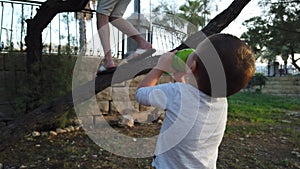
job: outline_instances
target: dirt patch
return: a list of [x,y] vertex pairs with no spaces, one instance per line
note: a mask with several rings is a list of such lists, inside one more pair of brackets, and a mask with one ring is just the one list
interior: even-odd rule
[[[23,168],[73,168],[92,168],[115,169],[145,169],[150,168],[152,158],[135,159],[122,157],[112,154],[103,149],[97,145],[87,136],[83,130],[79,130],[74,132],[45,137],[41,136],[37,137],[27,137],[21,140],[11,147],[7,147],[4,151],[0,153],[0,162],[4,167],[4,169]],[[300,167],[299,147],[297,142],[299,135],[294,133],[300,131],[294,131],[293,124],[280,123],[272,124],[253,124],[249,122],[235,121],[237,122],[228,122],[227,129],[223,140],[219,150],[219,156],[217,164],[218,168],[224,169],[253,168],[299,169]],[[152,135],[158,133],[161,126],[160,124],[144,124],[142,125],[137,125],[133,128],[123,127],[117,127],[115,128],[124,134],[135,137],[147,135]]]

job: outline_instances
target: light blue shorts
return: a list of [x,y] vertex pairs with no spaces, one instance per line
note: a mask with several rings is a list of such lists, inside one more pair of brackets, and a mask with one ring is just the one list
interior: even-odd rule
[[96,12],[104,15],[116,17],[122,17],[125,12],[127,7],[131,0],[98,0],[98,3]]

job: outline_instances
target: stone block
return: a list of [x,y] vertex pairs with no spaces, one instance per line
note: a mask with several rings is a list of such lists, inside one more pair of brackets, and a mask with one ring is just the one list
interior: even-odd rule
[[152,121],[148,121],[148,117],[150,113],[151,112],[137,112],[139,113],[134,113],[130,114],[134,120],[135,122],[142,123],[149,123]]
[[98,102],[99,111],[103,114],[108,114],[109,113],[110,105],[109,100],[105,101],[98,101],[97,104]]
[[96,95],[97,101],[107,101],[112,100],[112,89],[113,88],[109,87],[100,92]]
[[165,111],[157,108],[156,107],[153,111],[148,114],[148,119],[146,119],[150,122],[156,121],[160,119],[161,120],[163,120],[164,119]]
[[145,106],[140,104],[139,107],[139,111],[142,112],[152,112],[155,108],[156,107]]
[[129,111],[136,112],[138,111],[138,108],[139,106],[137,102],[129,101],[111,101],[110,104],[110,112],[111,114],[118,113],[122,114],[126,113],[125,114]]
[[109,108],[110,106],[109,113],[110,115],[118,113],[117,107],[115,105],[114,101],[109,101]]
[[76,66],[74,70],[77,70],[81,72],[96,72],[97,69],[100,62],[101,62],[101,58],[97,57],[88,57],[84,56],[86,57],[78,57],[76,62]]
[[130,94],[129,87],[113,87],[112,90],[112,100],[115,101],[130,101]]
[[300,78],[298,79],[293,80],[293,85],[298,86],[300,86]]
[[102,115],[94,115],[93,117],[92,115],[93,125],[93,126],[98,127],[104,126],[108,126],[109,125],[107,121],[106,121]]
[[281,77],[268,77],[265,85],[262,90],[262,93],[265,93],[277,95],[294,96],[299,96],[300,94],[300,86],[298,83],[300,80],[300,78],[299,77],[289,76],[285,76]]
[[126,87],[126,81],[124,82],[112,84],[112,88],[119,87]]
[[94,124],[93,117],[94,116],[78,116],[79,121],[80,120],[83,127],[83,128],[87,129],[92,128]]
[[[95,72],[88,72],[87,70],[87,72],[79,70],[76,70],[74,67],[73,78],[73,86],[75,87],[85,84],[90,81],[95,79]],[[94,84],[89,86],[92,88],[94,87]]]
[[128,85],[131,87],[137,87],[141,81],[142,80],[144,79],[145,75],[140,75],[142,76],[138,76],[133,79],[129,82],[127,83],[131,83]]
[[135,101],[131,101],[132,106],[133,106],[136,111],[139,111],[139,108],[140,104],[139,103]]
[[138,87],[130,87],[129,90],[129,96],[130,100],[135,101],[136,100],[135,97],[136,92],[137,88]]
[[98,104],[93,98],[93,100],[89,100],[77,105],[75,109],[78,116],[89,116],[97,114],[101,114],[101,110],[100,112]]

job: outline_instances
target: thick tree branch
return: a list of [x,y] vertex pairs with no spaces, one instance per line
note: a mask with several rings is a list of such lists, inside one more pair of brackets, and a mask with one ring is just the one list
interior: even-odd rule
[[25,41],[27,48],[27,65],[29,65],[39,60],[40,60],[42,53],[42,32],[56,15],[59,13],[64,12],[76,12],[81,10],[84,9],[89,0],[68,0],[64,1],[60,0],[48,0],[43,3],[37,11],[37,13],[34,18],[26,20],[27,26],[27,36],[25,37]]

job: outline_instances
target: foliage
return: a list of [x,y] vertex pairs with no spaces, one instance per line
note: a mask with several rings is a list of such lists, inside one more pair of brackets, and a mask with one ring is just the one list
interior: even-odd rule
[[[163,27],[172,31],[177,30],[184,30],[185,28],[186,27],[192,27],[192,24],[188,23],[187,22],[188,26],[186,26],[186,21],[184,19],[177,16],[176,4],[174,1],[170,2],[164,1],[160,1],[160,4],[153,9],[152,10],[152,23],[156,25],[163,26]],[[190,34],[196,31],[197,29],[194,30],[188,30],[187,33]],[[181,31],[184,32],[186,31]]]
[[249,29],[240,37],[243,39],[252,47],[257,56],[269,61],[275,61],[277,55],[281,56],[285,63],[285,68],[287,63],[287,59],[291,56],[293,65],[300,70],[300,68],[297,64],[298,59],[295,59],[295,53],[300,53],[300,41],[299,43],[300,35],[300,5],[299,1],[278,0],[275,2],[268,0],[263,1],[263,6],[267,7],[267,11],[265,15],[257,17],[252,18],[244,22],[244,25]]
[[250,88],[254,87],[255,86],[260,86],[260,90],[262,87],[262,86],[266,84],[266,82],[267,78],[263,75],[265,74],[259,73],[255,73],[255,74],[249,82],[247,87]]
[[206,23],[206,16],[209,15],[210,15],[210,13],[207,8],[209,1],[207,0],[187,0],[187,2],[183,5],[179,7],[180,12],[178,15],[183,18],[187,20],[193,24],[197,27],[204,27]]
[[248,31],[242,34],[241,38],[245,40],[252,48],[252,49],[255,53],[257,58],[261,57],[268,60],[272,60],[273,59],[273,55],[271,54],[265,54],[267,53],[271,53],[265,47],[267,42],[270,37],[268,35],[268,29],[266,21],[264,20],[260,17],[254,17],[244,22],[243,25],[245,25],[248,29]]
[[153,9],[152,12],[156,13],[158,15],[166,15],[160,20],[156,22],[161,23],[162,20],[165,20],[162,23],[166,24],[170,27],[172,27],[177,26],[182,28],[185,26],[185,22],[182,21],[188,21],[189,23],[187,26],[187,32],[193,32],[197,31],[199,27],[201,27],[205,26],[207,17],[210,13],[207,8],[209,1],[207,0],[187,0],[185,4],[179,7],[177,11],[177,6],[175,2],[171,3],[166,1],[160,1],[160,4]]

